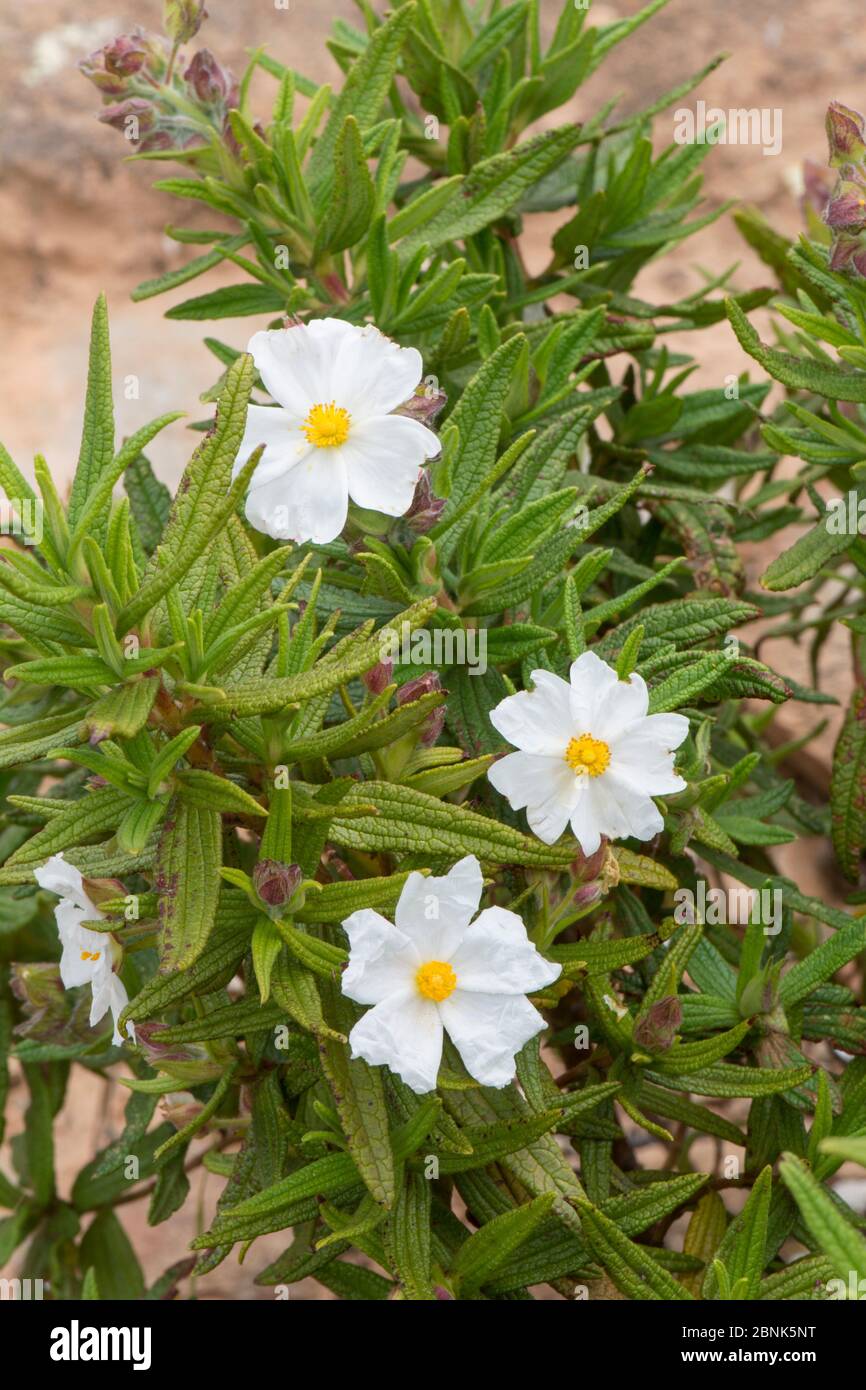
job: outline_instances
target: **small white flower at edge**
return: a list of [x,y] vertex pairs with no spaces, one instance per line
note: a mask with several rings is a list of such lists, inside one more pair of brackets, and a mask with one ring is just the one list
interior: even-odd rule
[[612,840],[632,837],[645,841],[663,829],[663,818],[651,797],[682,791],[687,783],[675,773],[673,752],[686,738],[690,727],[686,716],[673,713],[648,714],[647,684],[636,672],[623,682],[613,669],[592,652],[583,653],[570,667],[570,683],[544,669],[532,672],[533,690],[504,698],[489,714],[492,725],[520,751],[509,754],[491,765],[487,777],[515,810],[526,809],[528,822],[534,833],[547,844],[555,843],[569,822],[584,855],[594,854],[603,835]]
[[467,855],[443,877],[425,877],[416,871],[409,875],[395,909],[395,926],[369,908],[357,911],[342,923],[350,942],[349,963],[342,977],[342,992],[358,1003],[373,1006],[350,1031],[351,1054],[373,1065],[387,1065],[417,1094],[435,1089],[442,1053],[444,1031],[450,1036],[471,1076],[482,1085],[504,1088],[516,1075],[515,1056],[529,1039],[546,1027],[543,1017],[524,996],[557,980],[562,968],[542,957],[528,938],[524,924],[518,915],[499,907],[487,908],[472,922],[479,905],[483,883],[478,859]]
[[346,523],[349,497],[360,507],[393,516],[403,515],[411,506],[422,462],[440,452],[438,437],[419,421],[392,413],[411,397],[422,377],[423,361],[417,349],[400,347],[372,325],[360,326],[326,317],[282,330],[259,331],[250,339],[247,349],[277,407],[249,406],[244,437],[234,467],[235,476],[259,444],[266,447],[250,483],[245,510],[251,526],[276,539],[325,544],[338,537]]
[[[55,908],[55,917],[62,946],[60,973],[64,987],[68,989],[90,983],[92,992],[90,1024],[94,1028],[110,1010],[114,1024],[113,1042],[117,1047],[124,1042],[118,1028],[118,1020],[128,1001],[128,994],[119,976],[114,972],[113,937],[108,933],[94,932],[81,924],[88,920],[102,920],[103,914],[85,893],[82,873],[60,853],[50,857],[46,863],[35,870],[35,877],[40,887],[58,895],[61,899]],[[131,1040],[135,1040],[134,1024],[127,1022],[127,1034]]]

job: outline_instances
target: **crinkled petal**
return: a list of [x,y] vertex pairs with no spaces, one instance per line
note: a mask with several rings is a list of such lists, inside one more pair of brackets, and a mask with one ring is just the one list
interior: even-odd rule
[[422,377],[423,364],[420,352],[414,348],[404,348],[384,335],[373,324],[360,327],[352,325],[352,332],[344,335],[339,343],[333,369],[334,392],[338,403],[348,410],[354,421],[363,421],[372,416],[386,415],[403,403],[413,394]]
[[444,1026],[455,1045],[470,1075],[482,1085],[501,1088],[509,1084],[516,1075],[515,1057],[528,1040],[545,1027],[545,1020],[523,995],[503,995],[464,992],[459,987],[438,1006]]
[[386,1065],[416,1093],[423,1094],[435,1089],[442,1052],[443,1032],[438,1006],[421,995],[414,986],[387,997],[370,1009],[351,1030],[349,1037],[352,1058],[361,1057],[371,1065]]
[[350,959],[342,977],[341,985],[343,994],[361,1004],[376,1004],[389,995],[410,987],[421,962],[414,944],[405,934],[378,913],[369,909],[362,909],[350,915],[342,924],[350,943]]
[[484,882],[476,856],[470,855],[460,859],[445,876],[424,876],[417,872],[410,874],[402,890],[395,912],[396,926],[414,943],[422,963],[431,960],[450,961],[479,905]]
[[500,734],[517,748],[525,752],[540,755],[564,757],[565,750],[575,731],[570,699],[571,692],[567,682],[550,672],[538,670],[531,672],[535,690],[521,692],[503,699],[489,714],[490,721]]
[[66,860],[62,852],[50,857],[44,865],[37,867],[33,873],[39,886],[71,901],[81,908],[88,919],[95,920],[101,918],[103,914],[91,902],[84,889],[82,873],[73,865]]
[[394,516],[402,515],[409,509],[414,496],[420,469],[424,461],[439,452],[439,442],[436,435],[419,422],[403,416],[391,415],[370,418],[356,427],[353,422],[346,444],[342,447],[346,457],[349,494],[358,506]]
[[251,487],[246,500],[245,513],[252,526],[275,539],[327,543],[338,537],[345,524],[348,510],[348,489],[345,464],[341,448],[329,449],[312,449],[304,459],[265,485]]
[[594,710],[592,732],[594,736],[611,744],[635,727],[639,727],[646,718],[649,699],[648,689],[642,676],[634,672],[627,681],[616,679]]
[[253,475],[251,487],[261,486],[285,472],[301,459],[312,447],[301,432],[298,419],[281,407],[266,407],[251,405],[248,409],[244,435],[232,469],[232,478],[236,477],[257,447],[264,444],[265,448]]
[[87,912],[69,899],[61,899],[54,912],[62,947],[60,970],[62,982],[67,989],[89,982],[97,971],[105,968],[110,959],[109,938],[80,925],[84,920],[94,920],[102,916],[91,907]]
[[334,369],[342,342],[359,331],[355,326],[333,318],[324,318],[285,329],[260,331],[253,335],[246,349],[252,354],[256,367],[270,395],[297,420],[303,421],[314,404],[327,404],[336,399],[334,391]]
[[561,966],[547,961],[529,939],[523,922],[518,915],[499,906],[483,910],[469,928],[451,960],[460,991],[510,995],[530,993],[551,983],[561,975]]
[[663,829],[663,819],[655,804],[648,795],[637,792],[617,779],[615,774],[607,773],[595,779],[589,789],[601,832],[612,840],[634,837],[645,842]]
[[568,822],[580,793],[579,781],[561,753],[556,756],[541,756],[528,752],[516,752],[497,760],[487,771],[491,783],[509,802],[514,810],[526,808],[528,821],[534,833],[547,844],[552,844],[558,839]]

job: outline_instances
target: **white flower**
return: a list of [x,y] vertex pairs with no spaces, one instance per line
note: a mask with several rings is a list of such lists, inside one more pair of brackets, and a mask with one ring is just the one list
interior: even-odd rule
[[[114,969],[113,949],[115,943],[110,933],[96,932],[83,926],[84,920],[102,920],[103,914],[92,902],[85,891],[81,872],[60,853],[50,857],[46,863],[35,870],[35,878],[41,887],[60,896],[60,900],[54,911],[62,947],[60,970],[62,982],[67,989],[90,983],[92,991],[90,1026],[95,1026],[110,1010],[114,1023],[113,1043],[120,1046],[123,1041],[118,1029],[118,1018],[129,1001],[126,989]],[[128,1037],[135,1041],[134,1025],[130,1022],[127,1026]]]
[[555,843],[569,822],[585,856],[598,850],[601,837],[647,840],[664,828],[662,817],[651,797],[683,790],[687,783],[674,772],[673,751],[686,739],[690,725],[684,716],[672,713],[648,714],[648,690],[642,677],[634,672],[627,681],[618,680],[616,671],[591,652],[584,653],[570,667],[570,683],[543,669],[531,673],[535,689],[504,698],[489,714],[494,727],[519,750],[495,762],[487,773],[494,787],[505,796],[515,810],[526,808],[530,828],[547,844]]
[[411,507],[422,461],[440,452],[437,435],[416,420],[392,413],[412,395],[422,376],[422,359],[417,349],[400,347],[371,325],[360,327],[331,317],[284,329],[256,332],[247,348],[277,408],[250,405],[243,441],[234,467],[235,476],[257,446],[266,445],[246,499],[246,515],[253,527],[276,539],[327,543],[338,537],[346,522],[349,497],[361,508],[399,517]]
[[360,1004],[374,1005],[350,1031],[352,1057],[361,1057],[372,1065],[386,1064],[419,1094],[435,1089],[443,1045],[443,1030],[449,1034],[471,1076],[483,1085],[502,1088],[515,1077],[515,1055],[546,1023],[524,995],[554,982],[562,968],[544,959],[529,940],[519,916],[500,907],[486,909],[469,925],[479,906],[483,884],[478,859],[467,855],[443,877],[425,877],[415,871],[408,877],[395,910],[395,926],[370,909],[356,911],[342,924],[350,941],[350,960],[341,980],[343,993]]

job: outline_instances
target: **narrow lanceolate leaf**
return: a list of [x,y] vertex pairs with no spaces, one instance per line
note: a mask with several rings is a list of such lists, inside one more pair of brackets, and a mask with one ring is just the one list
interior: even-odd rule
[[86,731],[82,721],[86,713],[86,706],[68,708],[45,718],[14,726],[0,732],[0,769],[27,762],[40,757],[59,745],[68,746],[86,737]]
[[176,774],[177,791],[184,803],[205,810],[209,808],[227,814],[265,817],[269,812],[247,792],[235,783],[202,769],[184,769]]
[[775,1069],[765,1069],[719,1062],[690,1075],[669,1075],[647,1071],[650,1081],[681,1091],[722,1098],[731,1097],[755,1097],[774,1094],[793,1089],[808,1081],[813,1069],[808,1065]]
[[[456,860],[467,854],[476,854],[482,861],[537,866],[566,866],[577,855],[573,842],[549,847],[511,827],[458,805],[447,804],[425,793],[384,782],[362,782],[352,787],[337,809],[331,828],[331,837],[337,844],[354,849],[376,852],[422,853]],[[376,814],[351,815],[355,806],[373,806]]]
[[351,1155],[372,1197],[386,1207],[392,1207],[396,1193],[395,1165],[391,1145],[381,1068],[373,1068],[361,1059],[350,1060],[345,1044],[326,1038],[319,1047],[322,1065],[334,1099]]
[[[731,1288],[743,1280],[743,1297],[750,1300],[756,1296],[766,1260],[766,1247],[770,1202],[772,1191],[772,1169],[767,1165],[758,1177],[743,1209],[732,1221],[718,1246],[714,1257],[724,1265]],[[718,1297],[718,1278],[713,1262],[708,1264],[702,1287],[702,1297],[709,1299]]]
[[866,372],[844,369],[829,363],[816,361],[810,357],[799,357],[782,352],[763,343],[743,311],[733,300],[728,300],[726,305],[729,319],[741,346],[772,376],[786,386],[827,397],[831,400],[866,403]]
[[789,1009],[804,999],[822,984],[829,980],[835,972],[866,948],[866,919],[855,919],[831,935],[802,960],[797,962],[782,978],[780,986],[780,1000],[784,1008]]
[[107,304],[104,295],[100,295],[94,306],[91,329],[87,389],[83,430],[78,462],[70,496],[69,509],[69,523],[73,527],[82,513],[88,499],[110,468],[114,455],[114,442],[115,432],[112,395],[111,367]]
[[866,1240],[849,1222],[803,1161],[795,1154],[785,1153],[780,1168],[780,1176],[797,1204],[804,1223],[811,1236],[833,1265],[836,1275],[844,1281],[847,1289],[852,1270],[859,1281],[866,1278]]
[[94,703],[88,711],[85,720],[85,725],[90,732],[101,737],[117,737],[132,738],[146,723],[160,685],[160,676],[145,676],[117,687]]
[[352,66],[338,98],[334,104],[322,134],[317,141],[305,172],[308,184],[314,192],[329,182],[333,172],[333,161],[338,139],[347,116],[352,115],[363,132],[373,125],[378,118],[396,70],[399,54],[415,10],[415,3],[408,3],[396,10],[387,22],[375,30],[363,53]]
[[162,941],[160,969],[163,975],[188,968],[202,953],[214,924],[221,882],[219,872],[222,859],[222,826],[219,812],[188,804],[180,800],[165,825],[157,858],[157,884]]
[[[706,1268],[712,1261],[727,1228],[728,1216],[723,1202],[718,1192],[710,1192],[701,1197],[692,1215],[683,1240],[683,1253],[700,1259]],[[704,1270],[682,1275],[681,1283],[695,1297],[699,1296],[704,1275]]]
[[440,210],[403,238],[399,245],[400,255],[405,257],[423,243],[433,250],[445,242],[466,238],[498,218],[522,198],[525,193],[566,158],[580,138],[580,126],[566,125],[530,138],[506,153],[494,155],[478,164]]
[[406,1171],[398,1192],[389,1224],[387,1242],[397,1276],[406,1298],[412,1301],[435,1301],[435,1294],[431,1280],[431,1237],[430,1218],[432,1193],[430,1181],[422,1174]]
[[634,1243],[621,1233],[617,1225],[596,1208],[582,1201],[579,1205],[583,1231],[596,1259],[604,1266],[617,1288],[629,1298],[639,1300],[692,1301],[690,1292],[655,1261],[645,1248]]
[[160,545],[152,558],[139,591],[122,610],[118,618],[117,630],[121,635],[138,623],[188,570],[233,512],[248,483],[253,459],[231,483],[232,466],[243,436],[248,400],[254,377],[252,358],[243,353],[228,370],[224,389],[219,401],[215,425],[195,453],[184,475]]
[[469,1237],[457,1252],[451,1272],[459,1278],[461,1292],[466,1294],[474,1293],[491,1280],[496,1273],[532,1234],[543,1219],[551,1213],[555,1199],[554,1194],[549,1193],[494,1218]]
[[457,406],[448,421],[459,429],[459,447],[452,465],[452,482],[451,493],[439,524],[443,526],[490,470],[496,458],[503,409],[516,361],[525,343],[524,339],[519,335],[502,346],[485,362],[466,387]]
[[109,831],[115,829],[131,803],[128,794],[109,786],[90,793],[70,804],[57,816],[15,851],[6,862],[4,873],[15,866],[29,866],[39,864],[53,854],[104,836]]
[[849,880],[857,882],[866,840],[866,686],[858,685],[852,694],[849,708],[834,751],[831,790],[832,835],[835,854],[842,871]]

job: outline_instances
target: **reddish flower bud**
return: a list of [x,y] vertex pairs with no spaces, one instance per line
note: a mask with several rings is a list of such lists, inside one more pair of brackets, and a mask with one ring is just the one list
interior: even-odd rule
[[447,402],[447,394],[437,387],[422,384],[410,398],[396,409],[394,413],[415,419],[428,426],[432,426],[432,422]]
[[864,142],[864,117],[858,112],[834,100],[829,106],[826,119],[826,125],[829,147],[829,161],[832,167],[838,167],[861,160],[866,154],[866,142]]
[[412,503],[406,515],[406,520],[411,530],[418,535],[426,534],[438,521],[445,506],[445,500],[435,497],[432,491],[428,470],[421,470]]
[[666,996],[652,1005],[643,1018],[639,1019],[634,1028],[633,1041],[640,1047],[644,1047],[652,1051],[663,1051],[669,1049],[682,1022],[682,1009],[680,1001],[677,996]]
[[833,230],[845,228],[861,228],[866,225],[866,187],[857,181],[841,179],[837,185],[824,213],[824,220]]
[[133,142],[138,143],[144,135],[153,131],[156,125],[157,113],[152,103],[143,98],[130,98],[125,101],[107,106],[99,114],[98,120],[117,129]]
[[[417,700],[429,693],[443,690],[438,674],[431,671],[406,683],[397,690],[395,698],[398,706]],[[441,734],[445,719],[445,708],[444,703],[431,711],[419,729],[419,741],[424,746],[432,746]]]
[[254,887],[260,899],[269,907],[283,907],[292,900],[301,882],[302,872],[297,864],[287,865],[275,860],[266,859],[259,862],[253,870],[252,878]]
[[152,54],[152,49],[139,31],[129,35],[120,35],[102,50],[105,66],[109,72],[118,76],[127,76],[135,74],[143,68]]
[[369,692],[374,695],[381,694],[391,682],[393,673],[394,663],[391,658],[386,658],[379,662],[370,670],[361,676],[362,682]]
[[231,72],[223,67],[208,49],[202,49],[195,54],[184,74],[185,79],[200,102],[206,105],[222,104],[233,107],[237,98],[237,85]]

